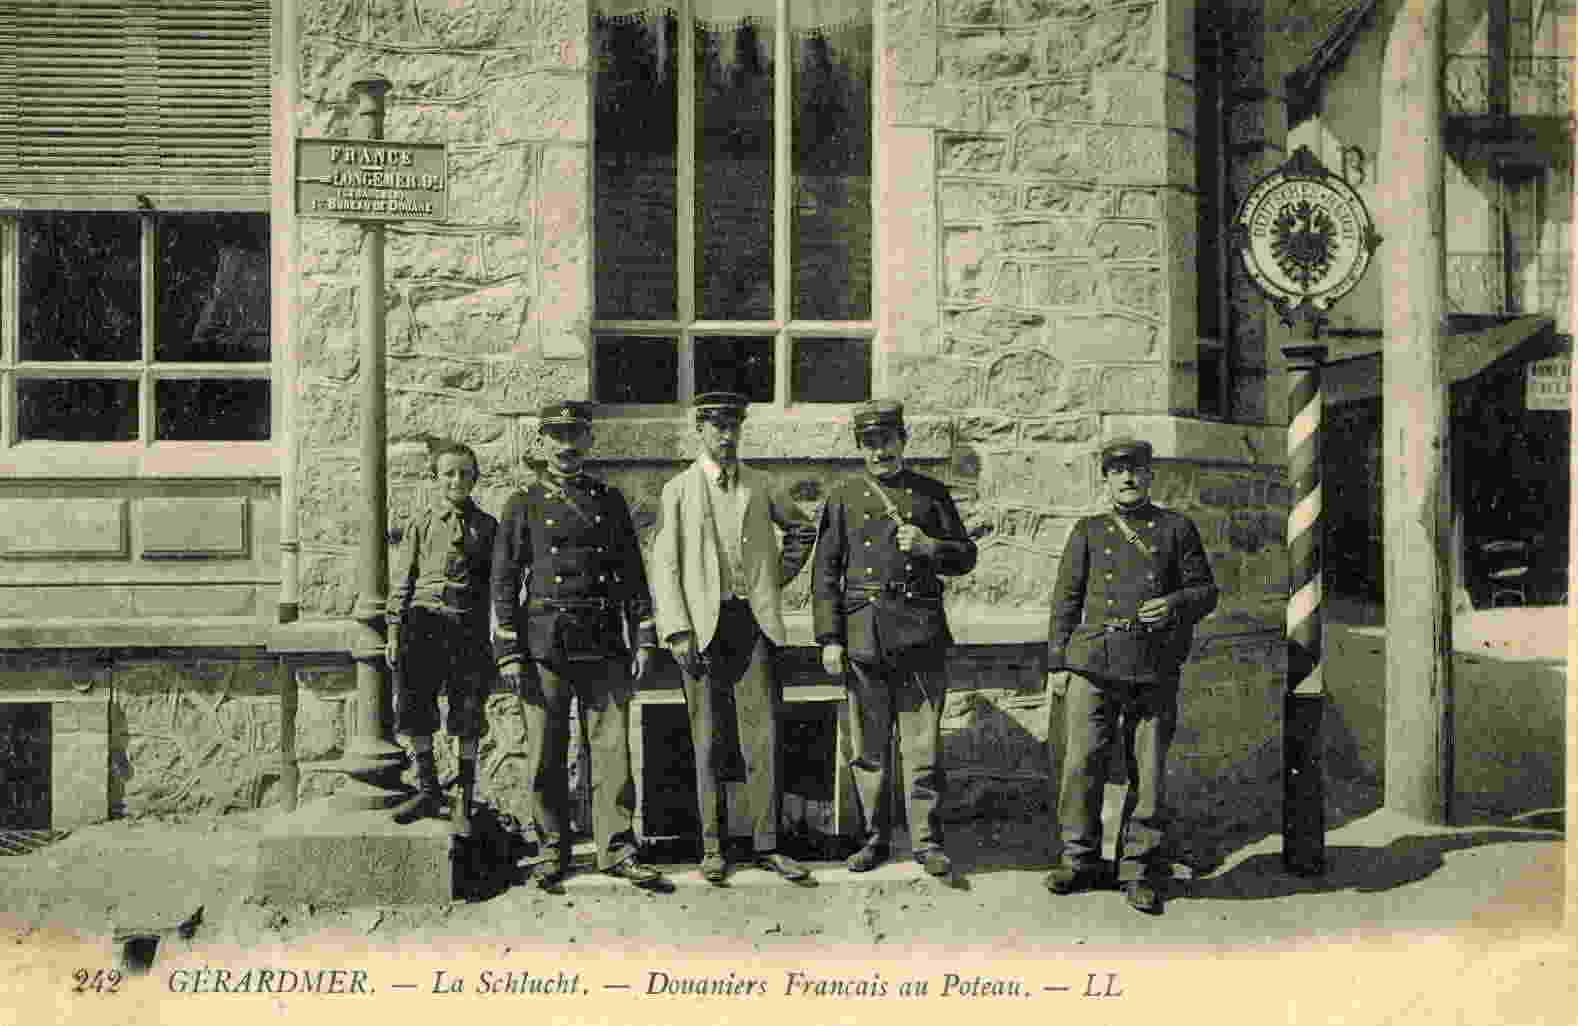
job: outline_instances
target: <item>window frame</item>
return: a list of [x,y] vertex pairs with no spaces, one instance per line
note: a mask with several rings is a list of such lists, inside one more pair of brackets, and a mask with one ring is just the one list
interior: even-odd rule
[[[270,238],[276,231],[269,202],[204,203],[176,210],[151,211],[115,202],[50,205],[47,198],[37,197],[33,203],[0,211],[0,472],[14,476],[74,478],[164,476],[203,477],[278,477],[278,448],[282,427],[282,401],[273,333],[278,326],[271,323],[270,356],[266,361],[208,362],[157,361],[153,356],[157,335],[157,214],[162,213],[256,213],[270,218]],[[23,213],[105,214],[138,212],[141,224],[140,349],[138,360],[92,361],[20,360],[21,282],[18,222]],[[18,421],[18,382],[26,380],[68,378],[138,382],[138,438],[115,442],[21,439]],[[267,440],[155,440],[155,389],[158,382],[172,380],[263,380],[269,382],[270,434]],[[278,282],[270,246],[270,291]]]
[[[752,410],[783,412],[792,409],[834,413],[850,410],[857,402],[795,401],[790,394],[795,341],[802,338],[845,339],[869,343],[871,397],[877,394],[879,348],[876,311],[881,309],[880,234],[878,229],[877,126],[881,115],[880,12],[871,5],[872,51],[871,113],[866,129],[872,164],[869,198],[871,221],[871,308],[866,318],[855,320],[814,320],[792,318],[794,180],[793,175],[793,34],[789,17],[789,0],[775,1],[773,127],[773,318],[760,320],[706,319],[697,318],[696,187],[697,160],[695,15],[692,0],[680,0],[672,6],[679,26],[677,42],[676,206],[675,229],[676,318],[647,320],[597,317],[595,281],[590,292],[591,316],[587,355],[590,394],[596,398],[598,381],[597,342],[626,336],[674,338],[677,346],[677,396],[673,403],[599,403],[602,413],[640,417],[665,416],[688,406],[695,393],[695,339],[724,336],[772,339],[774,383],[771,401],[752,401]],[[591,155],[594,166],[597,158],[594,122]],[[597,203],[594,184],[590,215],[595,219]],[[597,259],[595,226],[592,233],[594,266]]]

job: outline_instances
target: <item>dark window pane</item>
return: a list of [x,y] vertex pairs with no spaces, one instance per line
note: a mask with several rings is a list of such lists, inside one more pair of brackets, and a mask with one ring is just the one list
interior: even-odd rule
[[599,17],[594,20],[594,37],[598,55],[594,123],[595,155],[595,315],[602,318],[671,319],[677,316],[676,211],[677,22],[672,15],[651,15],[641,20]]
[[697,25],[697,156],[696,187],[697,308],[699,317],[722,319],[767,319],[773,317],[773,107],[772,26],[750,22],[732,27],[713,28]]
[[715,391],[731,391],[743,394],[753,402],[771,402],[774,394],[774,339],[761,337],[697,337],[694,343],[696,393]]
[[870,124],[873,32],[869,23],[853,23],[798,38],[794,80],[793,167],[795,193],[793,211],[793,317],[867,320],[871,315],[872,237]]
[[1224,354],[1220,348],[1201,344],[1198,350],[1198,370],[1199,414],[1207,416],[1224,416],[1222,378],[1224,370]]
[[156,323],[155,358],[162,361],[268,361],[270,357],[270,248],[268,215],[251,213],[202,213],[159,216],[157,224],[158,279],[158,319]]
[[871,398],[871,341],[862,339],[803,338],[793,341],[793,361],[791,369],[791,400],[795,402],[856,402]]
[[265,380],[167,380],[157,382],[155,388],[156,412],[155,439],[174,441],[210,440],[229,441],[267,441],[270,436],[270,383]]
[[110,442],[135,440],[138,435],[138,384],[133,380],[24,379],[17,380],[18,435],[23,440]]
[[678,401],[678,347],[676,339],[666,338],[598,336],[594,341],[594,375],[593,394],[596,401],[604,403],[665,403]]
[[18,220],[21,360],[136,360],[141,358],[140,265],[140,218],[133,214],[46,214],[23,214]]
[[[1221,208],[1223,126],[1221,120],[1222,79],[1223,73],[1219,31],[1210,18],[1202,14],[1196,21],[1197,75],[1196,130],[1197,182],[1197,240],[1196,262],[1198,270],[1197,313],[1199,335],[1206,338],[1221,339],[1223,330],[1220,302],[1224,283],[1220,275],[1221,233],[1224,228],[1224,212]],[[1202,373],[1202,404],[1207,387]],[[1214,383],[1209,389],[1219,392]]]

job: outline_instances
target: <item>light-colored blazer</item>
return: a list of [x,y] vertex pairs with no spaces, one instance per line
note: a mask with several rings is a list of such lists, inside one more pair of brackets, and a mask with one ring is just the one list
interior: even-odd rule
[[[665,643],[676,634],[692,631],[698,651],[704,651],[716,633],[720,609],[721,554],[714,526],[709,484],[700,459],[667,482],[662,491],[659,530],[653,547],[650,580],[655,603],[658,639]],[[774,488],[768,474],[739,463],[738,485],[744,492],[741,503],[741,558],[747,598],[758,625],[772,642],[783,646],[787,637],[781,606],[781,588],[802,569],[815,542],[815,524],[784,494]],[[773,525],[784,531],[781,543]]]

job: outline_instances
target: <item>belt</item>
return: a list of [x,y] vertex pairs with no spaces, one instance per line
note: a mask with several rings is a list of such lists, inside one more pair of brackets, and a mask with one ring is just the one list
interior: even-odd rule
[[1110,619],[1098,624],[1094,624],[1090,626],[1099,626],[1107,632],[1120,632],[1153,633],[1164,629],[1166,625],[1160,624],[1154,626],[1142,623],[1137,619]]
[[934,594],[917,593],[909,582],[899,581],[890,581],[878,583],[863,582],[846,585],[846,594],[853,596],[876,597],[886,596],[903,598],[907,600],[940,603],[943,597],[940,589]]
[[617,603],[612,600],[604,598],[588,599],[555,599],[531,598],[528,602],[528,610],[534,611],[589,610],[609,611],[617,608]]

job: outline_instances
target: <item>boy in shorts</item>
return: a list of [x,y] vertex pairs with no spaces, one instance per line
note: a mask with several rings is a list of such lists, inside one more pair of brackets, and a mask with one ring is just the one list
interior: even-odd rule
[[403,680],[395,701],[396,732],[406,736],[418,771],[418,792],[394,810],[395,821],[402,823],[439,815],[443,794],[437,777],[432,738],[439,725],[437,695],[445,689],[449,702],[446,731],[459,742],[459,791],[451,808],[452,832],[468,836],[484,701],[493,673],[489,634],[489,581],[497,522],[470,499],[480,473],[477,458],[470,446],[445,440],[430,447],[429,468],[438,484],[439,498],[435,505],[414,518],[402,540],[397,568],[398,582],[389,600],[386,656],[392,669],[401,670]]

